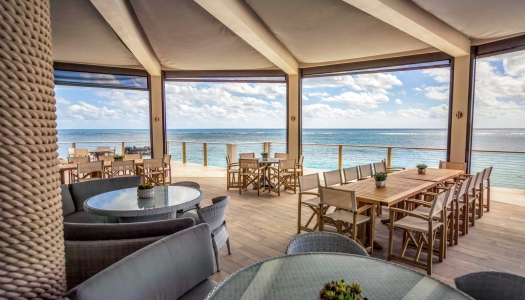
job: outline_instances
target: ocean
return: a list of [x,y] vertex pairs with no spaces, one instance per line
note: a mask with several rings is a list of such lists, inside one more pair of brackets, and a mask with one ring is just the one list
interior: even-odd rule
[[[447,140],[447,129],[303,129],[303,149],[305,167],[330,170],[338,167],[338,145],[343,144],[379,146],[390,146],[428,148],[446,148]],[[169,129],[167,135],[169,150],[173,160],[182,160],[182,151],[181,140],[186,142],[187,162],[203,164],[203,143],[207,142],[208,165],[225,167],[226,143],[237,144],[237,153],[254,152],[259,156],[264,141],[271,142],[271,155],[276,152],[286,152],[286,131],[282,129]],[[93,149],[97,146],[110,146],[116,148],[117,153],[121,153],[122,140],[126,146],[148,147],[150,135],[148,129],[135,129],[131,130],[115,129],[98,130],[60,129],[58,133],[60,157],[67,158],[67,148],[71,147],[70,143],[62,144],[66,142],[76,142],[76,147]],[[525,154],[473,152],[472,157],[472,172],[477,172],[488,166],[494,166],[491,183],[495,186],[525,189],[525,175],[519,171],[525,169]],[[473,137],[473,149],[486,150],[525,151],[525,129],[475,129]],[[446,150],[414,150],[393,148],[392,153],[392,166],[413,167],[419,163],[424,163],[432,167],[437,167],[440,160],[446,160]],[[343,149],[343,168],[378,161],[387,157],[387,149],[352,147],[345,147]],[[311,144],[329,144],[335,146],[309,145]]]

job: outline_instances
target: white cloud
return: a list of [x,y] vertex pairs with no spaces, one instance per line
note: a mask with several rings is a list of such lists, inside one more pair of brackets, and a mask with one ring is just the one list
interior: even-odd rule
[[418,92],[422,91],[422,89],[418,87],[414,88],[413,89],[413,90]]
[[346,92],[332,97],[323,98],[322,101],[329,102],[339,102],[344,103],[351,107],[370,108],[378,108],[379,104],[389,102],[389,97],[382,93],[374,93],[366,92],[360,93],[350,92]]
[[55,100],[56,100],[56,104],[59,105],[67,105],[71,104],[71,102],[62,97],[56,97]]
[[437,82],[442,83],[446,83],[450,82],[450,68],[438,68],[436,69],[427,69],[422,71],[424,75],[425,74],[430,76]]
[[449,100],[449,87],[448,85],[445,85],[441,86],[430,86],[424,87],[425,95],[426,97],[430,99],[444,101]]
[[407,94],[405,90],[401,90],[403,91],[398,92],[398,95],[406,96]]
[[311,92],[307,94],[310,96],[313,97],[326,97],[330,95],[326,92]]
[[428,110],[410,108],[406,109],[401,109],[397,111],[398,115],[405,118],[416,118],[425,119],[448,118],[448,105],[444,104],[436,107],[432,107]]
[[303,92],[302,96],[302,100],[308,101],[309,99]]
[[399,99],[396,99],[395,102],[396,104],[401,105],[403,104],[403,101]]

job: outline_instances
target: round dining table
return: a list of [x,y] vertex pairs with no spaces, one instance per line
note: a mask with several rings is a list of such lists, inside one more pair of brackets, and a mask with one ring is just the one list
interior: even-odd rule
[[205,298],[209,300],[263,299],[267,300],[310,299],[314,300],[318,299],[320,291],[326,282],[342,280],[348,283],[354,282],[360,284],[362,291],[362,296],[371,300],[386,299],[392,300],[399,299],[473,299],[458,290],[431,277],[402,266],[382,260],[362,256],[338,253],[307,253],[303,254],[288,255],[269,259],[251,265],[231,275],[222,282]]
[[137,188],[131,188],[112,191],[93,196],[84,202],[84,210],[89,213],[97,215],[112,217],[117,217],[120,223],[124,223],[141,222],[172,219],[176,217],[176,211],[179,210],[196,206],[202,199],[202,192],[196,189],[180,186],[156,186],[154,189],[154,197],[148,198],[137,198]]

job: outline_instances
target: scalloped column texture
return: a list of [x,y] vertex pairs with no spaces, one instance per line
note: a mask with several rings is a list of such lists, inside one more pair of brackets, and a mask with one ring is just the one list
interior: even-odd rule
[[0,299],[8,298],[27,299],[55,299],[61,297],[66,290],[64,249],[60,187],[58,168],[57,139],[51,43],[50,5],[48,0],[0,0]]

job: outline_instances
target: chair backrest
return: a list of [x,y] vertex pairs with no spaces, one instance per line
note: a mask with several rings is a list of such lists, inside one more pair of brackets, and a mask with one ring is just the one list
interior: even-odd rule
[[226,207],[229,202],[230,198],[229,196],[222,196],[214,198],[215,201],[212,200],[213,204],[209,206],[197,209],[197,213],[202,221],[210,226],[212,232],[214,231],[224,224],[225,218]]
[[451,206],[452,203],[455,198],[456,192],[457,187],[458,187],[457,183],[454,183],[453,185],[449,187],[449,191],[447,194],[447,198],[446,196],[444,207],[448,207]]
[[66,263],[66,274],[68,290],[83,282],[94,275],[125,257],[150,244],[167,236],[194,226],[196,222],[191,218],[180,218],[168,220],[148,222],[113,224],[108,223],[98,224],[68,223],[64,221],[64,239]]
[[131,160],[142,159],[142,154],[125,154],[124,156],[124,160]]
[[89,156],[84,156],[82,157],[68,157],[68,163],[85,163],[90,161],[90,160]]
[[372,164],[364,164],[366,165],[361,165],[357,168],[359,168],[360,177],[359,177],[360,179],[370,177],[373,175],[372,170]]
[[103,179],[98,180],[94,181],[89,181],[74,183],[70,185],[70,189],[71,195],[75,204],[76,211],[83,211],[83,202],[92,196],[115,190],[129,188],[136,188],[142,181],[142,176],[131,176],[129,177],[122,177]]
[[125,299],[129,300],[148,299],[178,299],[194,287],[205,280],[214,273],[215,268],[210,227],[206,224],[199,225],[180,231],[139,250],[105,269],[67,293],[65,296],[71,299],[85,300],[104,299]]
[[491,167],[493,166],[489,167],[485,169],[484,170],[483,177],[483,181],[487,181],[486,180],[490,179],[490,177],[493,167]]
[[483,272],[477,272],[468,274],[454,279],[457,288],[475,299],[481,300],[504,299],[525,299],[525,277],[520,276],[508,273],[500,272],[485,271]]
[[246,159],[255,158],[255,153],[240,153],[239,156],[240,159]]
[[110,147],[108,146],[98,146],[97,145],[96,150],[105,151],[109,151],[110,149]]
[[320,185],[319,177],[319,173],[308,174],[310,175],[299,176],[298,182],[299,180],[299,193],[314,189],[318,189]]
[[472,177],[469,177],[464,180],[463,180],[457,189],[456,198],[457,200],[461,200],[463,196],[467,193],[470,182],[472,179]]
[[347,209],[353,211],[357,209],[357,202],[355,194],[355,191],[344,190],[328,187],[320,187],[320,203],[326,205],[333,206],[337,208]]
[[75,148],[68,148],[68,157],[73,156],[75,156]]
[[343,183],[342,182],[342,178],[341,171],[339,170],[332,170],[334,171],[323,172],[325,186],[330,186]]
[[294,159],[281,159],[278,165],[279,169],[284,170],[288,170],[295,169],[296,167],[296,160]]
[[259,160],[257,159],[253,159],[240,159],[239,162],[239,167],[241,171],[244,171],[246,169],[257,169],[259,166]]
[[230,165],[231,163],[230,156],[228,155],[226,155],[226,159],[227,165]]
[[298,166],[301,167],[303,166],[304,160],[304,155],[301,155],[298,162]]
[[145,170],[155,170],[163,167],[163,158],[157,158],[153,159],[144,159],[143,161],[143,165]]
[[114,157],[113,156],[105,155],[104,156],[100,156],[99,159],[99,160],[108,161],[114,161]]
[[484,174],[486,171],[486,169],[483,170],[478,173],[479,174],[477,178],[476,177],[476,181],[475,184],[477,188],[483,181],[484,179]]
[[59,187],[61,187],[62,206],[63,216],[66,216],[75,212],[75,204],[69,190],[69,186],[67,184],[63,184]]
[[104,162],[102,161],[96,161],[92,162],[78,163],[77,168],[78,175],[79,174],[91,173],[96,172],[103,172],[104,170]]
[[381,173],[379,172],[386,173],[387,173],[386,165],[385,161],[380,161],[382,162],[373,163],[374,168],[374,172],[377,173]]
[[89,152],[88,149],[75,149],[75,153],[74,155],[78,157],[79,156],[89,156]]
[[164,165],[166,166],[170,166],[171,164],[171,155],[167,154],[165,154],[163,158]]
[[288,159],[289,158],[289,154],[287,153],[275,153],[274,156],[274,158]]
[[200,190],[200,186],[197,182],[189,181],[178,181],[180,182],[176,182],[169,185],[172,186],[182,186],[192,188],[198,190]]
[[344,182],[350,182],[354,180],[358,180],[359,179],[359,175],[357,166],[353,166],[355,167],[351,167],[343,169],[344,178]]
[[428,217],[433,217],[439,214],[445,207],[448,195],[450,194],[450,189],[445,191],[447,192],[442,193],[437,196],[435,196],[430,209]]
[[309,232],[295,237],[289,244],[286,250],[287,255],[300,253],[323,252],[354,254],[365,256],[369,256],[365,249],[355,241],[341,234],[329,232]]
[[117,174],[118,171],[119,175],[122,171],[122,175],[136,174],[135,173],[135,169],[136,169],[134,160],[129,160],[131,161],[112,161],[111,166],[111,170],[112,174]]
[[466,163],[458,163],[452,162],[440,161],[439,164],[439,168],[442,169],[463,170],[462,171],[466,172]]
[[469,183],[469,187],[468,185],[467,192],[468,192],[476,188],[477,187],[477,183],[481,181],[480,180],[479,177],[483,175],[479,172],[472,177],[471,178],[470,182]]

